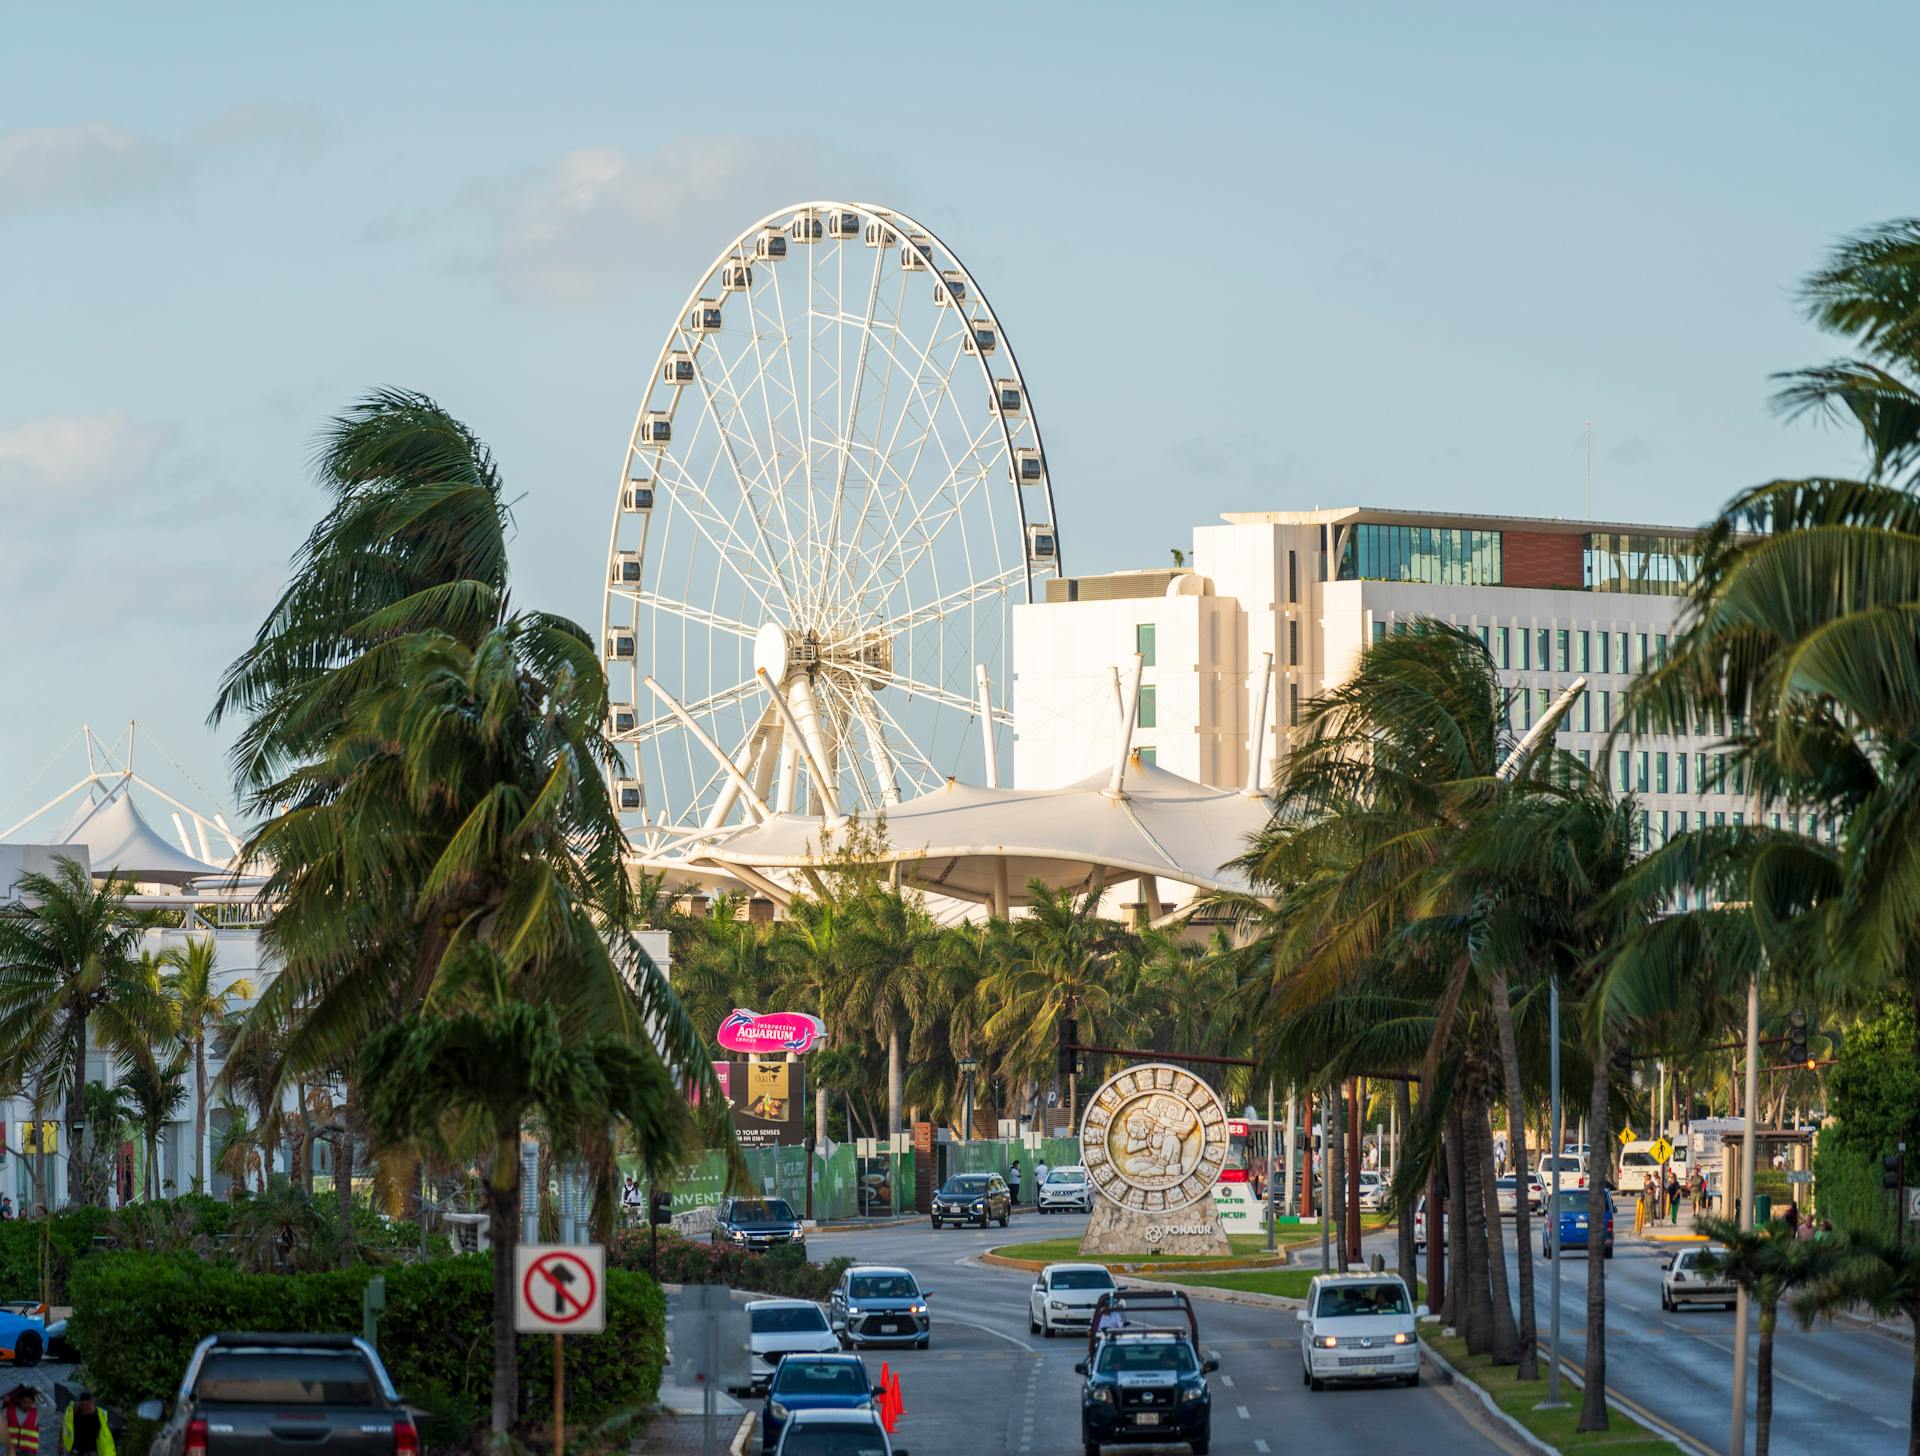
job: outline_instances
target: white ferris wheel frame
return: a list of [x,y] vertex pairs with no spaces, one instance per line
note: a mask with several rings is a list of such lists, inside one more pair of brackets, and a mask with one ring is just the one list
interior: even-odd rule
[[[717,286],[731,264],[779,268],[779,262],[755,257],[756,243],[767,234],[787,236],[793,223],[852,213],[860,217],[856,235],[832,237],[839,245],[860,241],[875,223],[885,229],[877,246],[864,320],[851,317],[844,290],[837,295],[836,326],[858,325],[860,355],[850,375],[852,397],[844,412],[835,405],[837,473],[829,540],[861,557],[858,593],[871,587],[888,559],[880,552],[868,561],[858,541],[875,493],[887,487],[891,451],[908,416],[904,405],[885,454],[878,453],[850,547],[838,537],[839,515],[855,454],[855,426],[870,351],[875,345],[876,308],[888,253],[914,249],[922,265],[901,271],[926,273],[926,282],[951,301],[934,309],[934,331],[916,351],[896,318],[893,333],[917,358],[907,363],[931,370],[943,311],[959,317],[963,336],[984,323],[993,330],[993,348],[956,347],[930,393],[913,372],[910,393],[923,406],[933,400],[909,473],[896,481],[906,491],[920,451],[936,436],[939,411],[968,355],[975,361],[992,422],[972,438],[960,460],[971,459],[982,441],[998,435],[998,451],[930,531],[925,529],[930,497],[906,527],[921,531],[920,556],[930,554],[939,535],[1004,459],[1017,534],[1012,563],[984,581],[972,580],[935,600],[916,603],[905,616],[882,624],[890,642],[990,592],[1020,591],[1032,603],[1035,576],[1063,575],[1051,474],[1036,410],[1006,331],[977,280],[950,245],[932,229],[904,212],[877,204],[820,199],[783,206],[752,223],[722,249],[686,297],[654,361],[624,456],[608,547],[599,647],[612,689],[616,672],[627,670],[633,727],[610,735],[621,748],[636,787],[645,782],[644,748],[649,738],[673,727],[690,735],[713,760],[712,773],[694,792],[690,810],[719,785],[718,808],[699,823],[647,805],[637,814],[622,812],[646,857],[668,854],[688,840],[717,833],[737,807],[749,822],[770,812],[736,757],[732,754],[701,728],[696,718],[766,695],[760,722],[799,738],[780,767],[783,775],[804,769],[814,812],[829,820],[842,817],[836,798],[841,769],[823,771],[814,751],[820,740],[803,736],[797,718],[816,712],[810,690],[782,693],[759,671],[732,687],[684,705],[653,680],[651,663],[641,661],[641,610],[663,611],[709,630],[753,641],[767,630],[648,590],[647,551],[653,529],[652,512],[629,509],[626,494],[636,462],[646,462],[653,492],[675,495],[679,509],[717,554],[728,558],[767,622],[800,615],[781,567],[771,564],[759,584],[730,554],[744,545],[744,560],[758,561],[751,547],[766,544],[768,519],[791,525],[785,496],[796,472],[781,457],[777,423],[770,430],[773,460],[763,459],[757,437],[750,440],[756,458],[747,463],[733,455],[736,443],[699,363],[706,331],[690,330],[690,317],[703,300],[719,299],[723,309],[735,290]],[[703,483],[684,471],[674,480],[663,479],[663,467],[672,464],[671,441],[655,444],[643,437],[650,418],[664,414],[671,425],[687,393],[698,394],[696,409],[712,420],[742,499],[731,518],[714,506]],[[994,776],[993,724],[1012,725],[1010,710],[992,701],[986,666],[977,665],[978,692],[964,694],[895,672],[889,646],[886,666],[863,662],[858,671],[862,681],[898,686],[947,710],[981,719],[989,782]],[[889,735],[919,756],[921,767],[940,775],[884,704],[870,690],[840,710],[855,712],[872,758],[876,780],[888,778]],[[787,537],[788,547],[815,547],[813,501],[813,281],[810,262],[805,321],[809,327],[807,400],[788,390],[800,429],[794,445],[806,469],[802,487],[809,492],[806,542]],[[785,300],[777,286],[772,289],[779,331],[775,354],[789,354],[788,385],[794,384]],[[757,385],[770,420],[778,417],[767,395],[768,364],[756,322],[753,335]],[[668,362],[683,354],[693,359],[692,383],[667,383]],[[1011,413],[998,407],[997,390],[1009,380],[1018,391],[1019,409]],[[622,552],[622,529],[639,514],[638,551]],[[632,633],[632,656],[623,660],[613,653],[614,633]],[[1028,450],[1038,459],[1038,480],[1021,480],[1020,461]],[[638,581],[620,580],[622,557],[638,555]],[[739,509],[750,511],[753,540],[741,541]],[[736,405],[744,398],[721,357],[727,389]],[[770,487],[772,495],[761,510],[753,510],[752,490]],[[1037,491],[1045,516],[1037,520],[1028,507],[1028,491]],[[963,282],[965,297],[954,299],[944,288],[949,278]],[[1037,530],[1047,537],[1048,554],[1037,557],[1032,543]],[[906,548],[896,511],[891,534],[895,548]],[[794,242],[786,257],[829,240],[824,234],[817,243]],[[1010,621],[1002,647],[1010,683]],[[904,583],[918,556],[899,568],[894,579]],[[865,770],[853,762],[856,787],[864,790]],[[953,455],[947,453],[947,482],[957,480]],[[754,307],[751,287],[744,290],[751,323]],[[823,580],[795,583],[818,591],[826,585]],[[609,785],[619,802],[622,783]],[[614,620],[623,603],[626,622]]]

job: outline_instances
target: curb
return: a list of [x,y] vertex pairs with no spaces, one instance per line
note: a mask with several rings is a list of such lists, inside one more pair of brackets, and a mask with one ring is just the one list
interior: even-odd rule
[[1456,1385],[1475,1394],[1495,1424],[1505,1429],[1529,1449],[1547,1456],[1562,1456],[1559,1450],[1541,1440],[1516,1419],[1500,1409],[1489,1392],[1478,1383],[1460,1372],[1424,1339],[1420,1341],[1423,1354]]
[[730,1456],[743,1456],[748,1435],[752,1428],[757,1414],[750,1408],[745,1414],[728,1448]]

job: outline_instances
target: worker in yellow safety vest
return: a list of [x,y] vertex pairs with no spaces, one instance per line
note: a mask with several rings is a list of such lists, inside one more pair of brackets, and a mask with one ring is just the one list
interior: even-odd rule
[[104,1414],[98,1410],[92,1392],[83,1389],[77,1393],[74,1402],[67,1407],[62,1421],[61,1450],[64,1456],[115,1456],[115,1447],[110,1428]]

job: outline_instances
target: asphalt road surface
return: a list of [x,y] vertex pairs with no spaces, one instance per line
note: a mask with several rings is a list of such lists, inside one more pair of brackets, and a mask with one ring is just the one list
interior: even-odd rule
[[[1085,1218],[1022,1213],[1008,1230],[932,1229],[926,1224],[810,1235],[809,1252],[819,1260],[844,1256],[909,1267],[932,1292],[932,1347],[928,1350],[868,1350],[864,1354],[875,1375],[883,1359],[900,1372],[905,1413],[896,1438],[916,1456],[999,1453],[1009,1456],[1079,1456],[1079,1381],[1071,1366],[1084,1355],[1084,1340],[1030,1335],[1026,1316],[1031,1274],[977,1263],[978,1253],[997,1244],[1079,1235]],[[1273,1452],[1290,1456],[1484,1453],[1515,1449],[1496,1440],[1462,1392],[1437,1386],[1430,1368],[1421,1386],[1333,1388],[1315,1395],[1301,1383],[1297,1324],[1292,1311],[1196,1301],[1204,1345],[1223,1362],[1212,1380],[1212,1449],[1224,1456]],[[1187,1448],[1135,1447],[1143,1453]]]
[[[1735,1314],[1693,1305],[1672,1314],[1660,1309],[1661,1261],[1676,1245],[1620,1240],[1606,1270],[1608,1385],[1613,1391],[1658,1415],[1711,1452],[1729,1451]],[[1820,1323],[1803,1332],[1790,1312],[1782,1309],[1776,1336],[1771,1450],[1778,1456],[1904,1456],[1907,1446],[1906,1408],[1912,1374],[1913,1346],[1886,1334],[1846,1322]],[[1567,1255],[1562,1294],[1562,1347],[1572,1361],[1584,1363],[1586,1259],[1578,1252]],[[1551,1264],[1536,1257],[1536,1295],[1544,1358],[1549,1323]],[[1516,1264],[1509,1221],[1509,1268]],[[1749,1369],[1748,1400],[1753,1400],[1754,1375]],[[1753,1440],[1750,1403],[1748,1442]]]

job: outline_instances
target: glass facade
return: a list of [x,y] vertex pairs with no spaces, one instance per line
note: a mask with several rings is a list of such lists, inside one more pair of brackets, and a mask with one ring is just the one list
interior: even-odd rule
[[1585,537],[1583,556],[1583,580],[1587,590],[1648,595],[1676,595],[1684,592],[1698,569],[1698,550],[1694,538],[1637,533],[1598,532]]
[[1156,665],[1156,628],[1154,624],[1136,624],[1136,651],[1143,660],[1143,666],[1151,667]]
[[1157,696],[1154,686],[1141,686],[1138,696],[1137,719],[1138,726],[1142,728],[1152,728],[1157,726]]
[[1362,523],[1350,528],[1344,538],[1336,575],[1339,580],[1376,580],[1476,586],[1502,584],[1502,536],[1500,532],[1450,528]]

